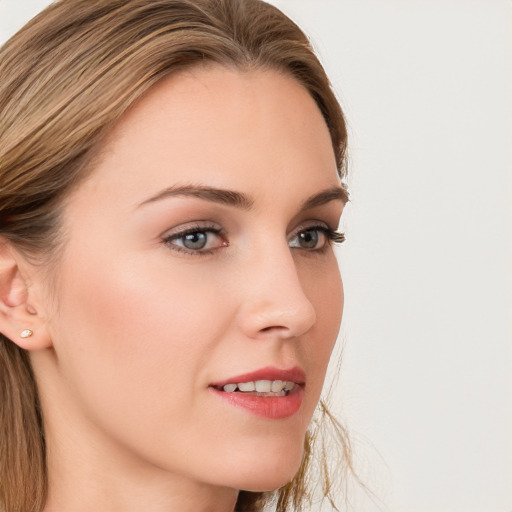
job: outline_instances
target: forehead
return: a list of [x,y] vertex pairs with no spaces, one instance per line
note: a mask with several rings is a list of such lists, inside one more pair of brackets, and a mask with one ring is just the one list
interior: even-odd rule
[[150,194],[175,182],[192,183],[207,181],[209,185],[243,190],[252,189],[257,190],[262,180],[272,183],[296,180],[298,176],[321,189],[339,183],[330,135],[321,113],[306,89],[292,78],[273,70],[240,71],[218,66],[193,68],[176,73],[161,81],[147,92],[123,117],[114,127],[103,143],[96,169],[92,174],[93,181],[131,182],[134,190]]

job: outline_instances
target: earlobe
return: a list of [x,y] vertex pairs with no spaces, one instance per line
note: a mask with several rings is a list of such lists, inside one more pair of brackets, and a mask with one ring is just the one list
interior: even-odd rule
[[23,263],[27,263],[21,255],[13,250],[5,240],[0,239],[0,332],[23,349],[28,350],[38,350],[51,347],[51,341],[42,318],[38,312],[37,307],[32,303],[28,283],[22,272]]

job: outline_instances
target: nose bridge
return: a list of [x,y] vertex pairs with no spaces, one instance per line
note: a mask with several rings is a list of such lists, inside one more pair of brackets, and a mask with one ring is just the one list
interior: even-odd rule
[[270,335],[285,338],[300,336],[309,330],[314,324],[316,320],[316,312],[314,306],[308,298],[301,282],[294,259],[290,249],[286,243],[277,245],[269,244],[255,252],[246,270],[245,283],[245,292],[241,309],[241,322],[243,328],[250,337],[257,337]]

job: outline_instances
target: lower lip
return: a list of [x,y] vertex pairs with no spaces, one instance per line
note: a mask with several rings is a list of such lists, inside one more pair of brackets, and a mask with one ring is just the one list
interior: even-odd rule
[[302,386],[297,386],[288,395],[279,397],[275,396],[268,397],[251,395],[246,393],[236,392],[231,393],[218,390],[214,388],[208,388],[215,394],[235,407],[242,408],[257,416],[273,419],[282,419],[290,417],[297,413],[301,406],[304,394],[304,390]]

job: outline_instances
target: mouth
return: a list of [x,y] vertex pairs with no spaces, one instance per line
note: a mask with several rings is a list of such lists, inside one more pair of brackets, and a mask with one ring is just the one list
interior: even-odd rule
[[271,367],[267,367],[260,370],[228,379],[224,381],[211,384],[209,388],[219,397],[231,405],[245,409],[253,414],[272,419],[279,419],[292,416],[300,409],[306,384],[306,376],[304,371],[297,367],[287,370],[283,370]]
[[257,380],[248,382],[228,383],[221,387],[212,386],[219,391],[229,393],[240,393],[249,394],[253,396],[259,396],[276,397],[287,396],[298,384],[292,381],[272,380]]

